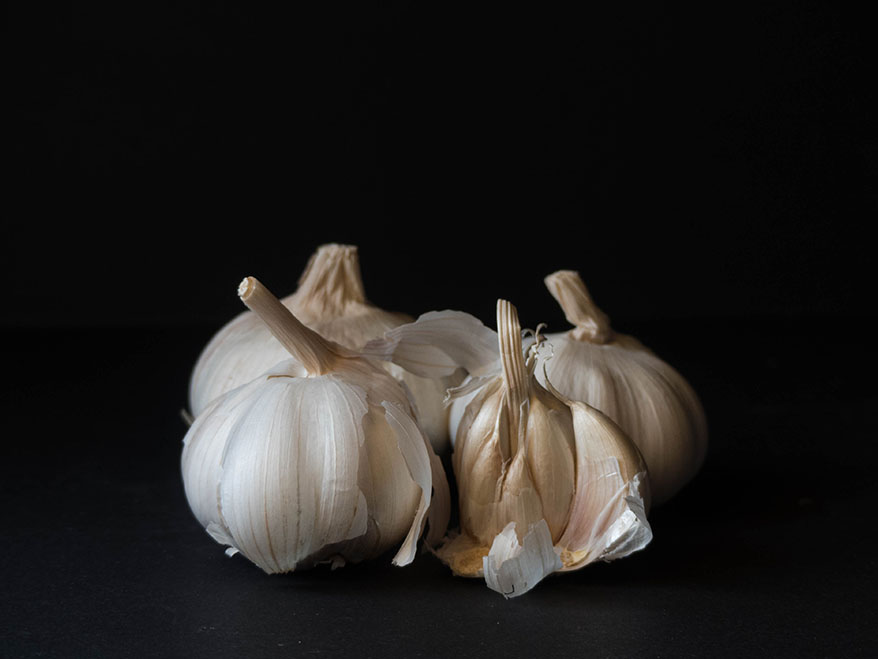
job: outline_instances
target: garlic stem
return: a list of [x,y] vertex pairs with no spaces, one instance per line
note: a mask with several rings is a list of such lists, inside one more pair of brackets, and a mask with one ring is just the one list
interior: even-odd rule
[[596,306],[578,272],[570,270],[560,270],[546,277],[544,281],[549,291],[559,304],[564,312],[566,319],[575,327],[570,334],[577,340],[601,344],[609,342],[613,337],[609,317]]
[[349,303],[365,304],[366,300],[358,255],[357,246],[331,243],[320,246],[312,255],[298,282],[296,297],[307,302],[309,306],[321,305],[315,312],[341,314]]
[[517,449],[522,403],[527,398],[527,373],[522,352],[521,328],[516,308],[507,300],[498,300],[497,309],[497,327],[503,380],[507,388],[506,409],[511,431],[506,435],[517,445],[507,447],[504,459],[516,453]]
[[336,360],[339,356],[333,349],[330,343],[318,334],[300,322],[263,284],[253,277],[246,277],[239,286],[238,294],[244,304],[264,322],[272,334],[290,354],[300,362],[310,375],[321,375],[331,371]]

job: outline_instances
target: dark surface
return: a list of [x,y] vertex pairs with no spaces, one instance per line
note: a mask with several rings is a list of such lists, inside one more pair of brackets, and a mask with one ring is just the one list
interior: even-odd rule
[[[4,657],[215,657],[312,656],[878,657],[875,546],[876,383],[873,241],[866,237],[878,214],[878,144],[874,20],[852,4],[808,1],[724,5],[650,2],[574,10],[370,4],[80,3],[10,3],[4,34],[6,127],[0,349],[3,415],[0,652]],[[280,296],[291,291],[311,251],[326,241],[359,245],[367,295],[382,308],[418,313],[447,307],[470,311],[492,326],[498,296],[516,303],[524,325],[566,326],[541,279],[557,268],[577,269],[617,330],[638,336],[689,378],[705,403],[711,428],[710,456],[694,483],[651,517],[656,540],[639,555],[545,581],[525,596],[508,602],[478,581],[456,579],[429,554],[402,570],[386,561],[270,578],[240,557],[228,558],[197,524],[185,503],[179,469],[187,379],[200,349],[215,330],[243,308],[234,292],[242,276],[255,275]]]
[[870,657],[876,654],[875,450],[874,321],[846,321],[843,342],[815,341],[812,329],[826,319],[805,318],[783,323],[744,321],[638,325],[638,334],[684,373],[702,395],[712,428],[712,449],[702,472],[683,493],[650,516],[656,538],[641,554],[546,580],[525,596],[507,601],[480,582],[455,578],[432,555],[423,555],[407,568],[392,568],[388,556],[368,564],[269,577],[241,557],[228,558],[192,518],[183,495],[178,463],[185,426],[180,417],[190,367],[209,331],[189,329],[4,332],[2,357],[12,386],[3,391],[2,414],[13,423],[1,474],[4,509],[0,655],[11,657],[147,657],[416,656],[775,657]]

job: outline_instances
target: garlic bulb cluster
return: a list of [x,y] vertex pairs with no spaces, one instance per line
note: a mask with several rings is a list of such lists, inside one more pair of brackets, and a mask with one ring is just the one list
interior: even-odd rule
[[262,323],[286,353],[247,381],[213,397],[197,414],[185,437],[181,463],[185,493],[193,513],[214,539],[229,547],[228,553],[239,552],[268,574],[304,569],[325,562],[337,566],[372,558],[398,546],[393,562],[402,566],[414,560],[418,542],[427,524],[426,544],[435,545],[445,533],[450,511],[449,489],[442,465],[419,424],[406,389],[380,365],[306,327],[293,313],[254,278],[246,278],[238,293],[252,313],[250,322]]
[[[414,320],[406,314],[382,310],[369,302],[365,295],[356,246],[331,243],[322,245],[314,252],[300,278],[295,292],[280,300],[302,323],[327,339],[354,350],[361,348],[368,340],[381,336],[386,330]],[[206,345],[196,363],[190,379],[189,400],[191,416],[197,417],[219,396],[250,381],[290,355],[259,318],[250,311],[245,310],[219,330]],[[456,382],[453,374],[441,380],[419,377],[389,363],[383,366],[395,377],[405,383],[415,406],[419,422],[438,452],[448,448],[448,425],[447,412],[442,402],[446,388]]]
[[536,376],[545,385],[549,383],[566,397],[588,403],[613,419],[638,446],[648,466],[653,505],[659,505],[669,500],[699,471],[705,457],[708,438],[706,417],[698,397],[684,377],[633,337],[614,333],[608,318],[594,303],[579,274],[570,270],[559,270],[545,278],[545,284],[562,308],[567,319],[574,327],[570,331],[546,334],[545,340],[553,349],[539,352]]
[[571,399],[538,382],[533,373],[541,343],[537,340],[525,353],[517,312],[513,304],[501,299],[497,305],[497,333],[491,332],[476,319],[459,312],[436,312],[422,316],[414,323],[388,332],[384,339],[370,342],[364,350],[424,375],[440,374],[458,366],[468,370],[469,380],[455,393],[468,398],[454,438],[453,466],[459,493],[460,531],[439,547],[437,554],[458,576],[483,577],[489,587],[510,598],[527,592],[549,574],[579,569],[595,561],[612,561],[644,548],[653,536],[646,516],[649,508],[649,484],[645,462],[634,444],[607,416],[584,402]]
[[[191,424],[184,438],[181,466],[187,500],[196,518],[216,541],[270,573],[296,571],[327,562],[334,567],[394,552],[393,564],[406,565],[414,559],[419,544],[433,552],[455,575],[483,579],[488,587],[508,598],[523,595],[547,577],[626,557],[645,548],[653,540],[649,511],[674,496],[700,470],[707,448],[707,422],[699,399],[684,377],[633,337],[615,333],[574,270],[558,270],[544,280],[573,327],[569,331],[541,334],[542,326],[523,331],[514,304],[498,299],[495,331],[464,310],[429,311],[416,318],[375,308],[365,297],[356,246],[325,243],[312,256],[294,293],[279,300],[252,276],[242,281],[238,294],[248,309],[219,330],[200,354],[190,380]],[[438,454],[449,447],[458,498],[451,502],[449,480]],[[452,504],[459,512],[459,527],[448,530]]]

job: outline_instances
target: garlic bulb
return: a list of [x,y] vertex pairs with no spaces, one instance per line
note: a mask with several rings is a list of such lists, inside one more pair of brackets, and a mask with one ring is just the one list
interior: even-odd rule
[[[408,315],[385,311],[368,302],[364,293],[357,248],[350,245],[326,244],[319,247],[311,257],[299,281],[296,291],[280,300],[301,322],[327,339],[357,351],[369,340],[382,335],[384,331],[412,320]],[[191,375],[189,391],[190,413],[197,417],[217,396],[248,382],[290,355],[271,334],[265,324],[250,311],[244,311],[228,323],[213,336],[201,353]],[[419,423],[428,435],[435,449],[442,452],[448,445],[447,413],[442,404],[445,389],[454,382],[453,378],[441,381],[415,376],[391,364],[384,367],[407,385],[417,411]]]
[[[649,500],[646,466],[635,445],[610,418],[585,403],[571,400],[540,384],[533,375],[539,339],[524,356],[521,331],[515,307],[506,300],[497,301],[497,332],[491,347],[486,340],[491,332],[475,319],[459,312],[436,312],[389,332],[385,339],[373,341],[365,348],[421,373],[446,370],[456,364],[468,369],[471,378],[461,391],[470,398],[458,426],[452,459],[459,495],[460,533],[449,537],[436,553],[458,576],[483,577],[489,587],[508,597],[524,594],[550,573],[576,570],[597,560],[608,561],[626,556],[648,545],[653,535],[647,519]],[[430,345],[430,350],[417,350],[416,342]]]
[[702,465],[707,449],[707,422],[699,398],[683,376],[634,338],[613,332],[608,318],[594,303],[578,273],[561,269],[545,278],[546,286],[559,303],[568,321],[576,327],[566,332],[546,334],[545,340],[553,349],[540,351],[541,367],[536,369],[537,378],[544,384],[548,381],[565,396],[588,403],[614,420],[638,446],[649,468],[651,495],[654,506],[666,502],[693,478]]
[[448,484],[441,463],[418,425],[404,387],[381,366],[307,328],[255,278],[246,278],[238,290],[242,300],[292,357],[278,362],[251,381],[217,396],[195,419],[184,439],[181,466],[186,497],[196,518],[216,541],[229,546],[228,554],[239,552],[268,573],[288,572],[328,561],[334,566],[373,558],[398,545],[393,562],[399,566],[412,562],[429,514],[428,544],[435,544],[446,531],[450,508]]

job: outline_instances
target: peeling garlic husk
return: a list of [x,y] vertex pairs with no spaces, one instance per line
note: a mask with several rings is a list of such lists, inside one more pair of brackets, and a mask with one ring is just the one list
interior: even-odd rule
[[539,351],[536,377],[545,385],[547,380],[566,397],[588,403],[614,420],[638,446],[649,468],[651,497],[654,507],[667,502],[691,480],[702,466],[707,451],[708,435],[706,416],[698,396],[681,374],[634,338],[613,332],[609,319],[594,303],[579,274],[571,270],[559,270],[546,277],[545,284],[562,308],[567,319],[574,327],[568,331],[545,334],[545,341],[552,349]]
[[[368,341],[381,335],[387,330],[413,320],[410,315],[379,309],[365,297],[357,246],[329,243],[320,246],[312,255],[300,278],[295,292],[280,300],[304,324],[325,338],[357,351]],[[290,355],[272,335],[263,322],[250,311],[245,310],[214,334],[198,357],[190,378],[189,391],[190,416],[196,417],[218,396],[250,381]],[[449,448],[448,413],[443,404],[443,396],[447,387],[460,381],[459,373],[440,380],[416,376],[390,363],[384,363],[385,369],[405,385],[415,406],[419,423],[430,439],[435,450],[441,452]]]
[[640,550],[653,539],[647,518],[650,502],[646,465],[636,446],[612,420],[586,403],[572,400],[539,383],[533,375],[540,341],[530,346],[525,357],[517,311],[508,301],[498,300],[496,334],[463,312],[431,312],[367,345],[365,349],[422,374],[440,373],[459,365],[468,371],[468,382],[450,394],[468,397],[457,428],[452,459],[459,495],[460,533],[450,534],[436,553],[458,576],[483,577],[490,588],[508,597],[522,596],[549,574],[577,570],[596,561],[612,561]]
[[378,364],[308,329],[254,277],[244,279],[238,293],[260,322],[264,322],[290,356],[248,382],[216,397],[194,420],[184,439],[181,467],[186,498],[196,518],[216,541],[229,547],[228,554],[240,553],[267,573],[290,572],[329,562],[333,567],[374,558],[398,546],[392,563],[405,566],[415,558],[417,545],[428,523],[425,545],[434,546],[445,534],[450,512],[449,488],[442,464],[419,425],[404,387]]

